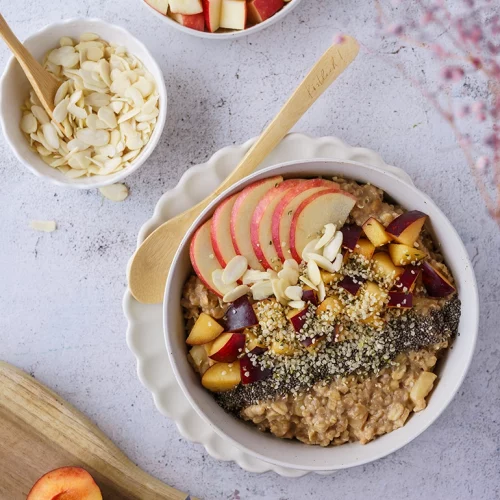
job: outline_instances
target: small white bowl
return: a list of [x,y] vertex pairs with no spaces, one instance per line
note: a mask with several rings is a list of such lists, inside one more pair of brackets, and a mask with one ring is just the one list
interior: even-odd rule
[[[164,301],[164,328],[167,350],[175,377],[192,406],[205,422],[221,436],[246,452],[268,463],[293,469],[312,471],[331,471],[365,464],[386,456],[407,444],[427,429],[439,416],[449,404],[458,390],[467,372],[474,352],[479,322],[478,292],[473,269],[466,250],[458,234],[446,217],[428,196],[395,175],[378,168],[351,161],[308,160],[282,164],[262,170],[244,179],[223,193],[203,211],[186,234],[175,256],[166,285]],[[226,413],[215,401],[212,395],[202,387],[199,377],[188,362],[184,330],[184,321],[180,304],[183,285],[191,270],[189,254],[189,244],[194,231],[201,223],[209,218],[220,201],[227,196],[239,191],[252,182],[275,175],[287,177],[305,177],[341,175],[365,183],[369,182],[381,188],[397,203],[408,209],[420,210],[428,214],[435,238],[455,279],[462,309],[458,336],[438,367],[439,380],[431,395],[426,409],[412,416],[402,428],[377,438],[365,445],[350,443],[335,447],[308,446],[299,442],[276,438],[272,434],[259,432],[255,426],[237,419]]]
[[24,45],[38,60],[42,60],[46,52],[58,46],[59,39],[65,35],[76,39],[83,33],[90,32],[98,34],[103,40],[124,46],[130,53],[138,58],[155,78],[159,94],[159,114],[155,128],[148,143],[130,166],[121,171],[111,175],[72,179],[65,176],[62,172],[47,165],[30,147],[20,128],[20,121],[22,116],[21,107],[29,94],[31,87],[21,68],[13,56],[9,61],[0,82],[0,120],[5,138],[19,161],[29,170],[37,176],[45,178],[54,184],[80,189],[88,189],[101,187],[119,182],[135,171],[145,162],[157,145],[165,125],[167,110],[167,93],[163,75],[158,65],[144,44],[131,35],[127,30],[98,19],[72,19],[50,25],[26,39]]
[[292,0],[273,16],[263,22],[243,30],[237,30],[220,33],[216,33],[204,32],[185,27],[169,17],[162,14],[153,8],[143,0],[137,0],[156,16],[161,19],[167,24],[187,34],[203,38],[218,40],[232,40],[246,36],[257,32],[281,20],[297,6],[301,0]]

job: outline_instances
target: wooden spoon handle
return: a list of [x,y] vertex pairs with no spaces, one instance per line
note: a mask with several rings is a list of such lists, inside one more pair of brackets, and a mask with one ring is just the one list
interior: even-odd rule
[[59,84],[55,78],[51,76],[33,56],[29,52],[14,34],[1,14],[0,15],[0,35],[6,43],[18,61],[41,102],[44,107],[51,113],[54,108],[54,99],[55,93]]
[[[93,424],[72,406],[46,387],[24,372],[0,360],[0,423],[5,419],[16,423],[16,428],[19,433],[18,439],[30,435],[40,436],[50,444],[51,449],[58,449],[61,456],[66,455],[74,457],[79,465],[87,469],[98,483],[114,493],[109,498],[164,500],[187,500],[187,495],[161,482],[140,469],[135,465]],[[8,460],[11,450],[0,447],[0,460]]]
[[241,161],[237,167],[222,183],[216,190],[197,207],[203,209],[221,193],[235,183],[252,173],[279,143],[305,113],[323,93],[351,63],[356,57],[359,51],[359,44],[354,38],[344,35],[342,44],[333,44],[323,55],[300,84],[279,112],[263,132]]

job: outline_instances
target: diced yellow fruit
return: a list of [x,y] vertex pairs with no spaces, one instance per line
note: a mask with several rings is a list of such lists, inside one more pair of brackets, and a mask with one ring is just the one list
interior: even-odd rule
[[212,341],[220,335],[224,330],[222,326],[215,321],[212,317],[205,313],[201,313],[190,333],[186,341],[190,345],[198,345],[205,344]]
[[190,349],[189,354],[192,363],[197,372],[203,375],[209,368],[214,362],[208,358],[212,343],[208,344],[200,345],[195,345]]
[[295,350],[292,345],[290,345],[285,343],[281,343],[277,341],[273,341],[272,346],[271,344],[271,349],[275,354],[279,355],[290,356],[294,354]]
[[252,351],[254,348],[259,347],[265,348],[265,345],[258,341],[258,340],[257,336],[253,334],[250,330],[246,330],[244,333],[246,334],[246,347],[248,351]]
[[417,262],[424,259],[426,256],[425,252],[413,247],[408,246],[403,244],[389,244],[389,253],[394,264],[402,266]]
[[363,294],[362,299],[367,301],[372,309],[375,313],[380,311],[383,307],[386,300],[388,296],[387,292],[383,290],[376,284],[374,282],[368,281],[364,286],[362,294]]
[[202,377],[202,385],[209,390],[213,392],[222,392],[230,390],[236,387],[241,381],[240,366],[240,362],[237,361],[232,363],[217,363],[207,370]]
[[393,238],[386,232],[384,227],[379,221],[372,217],[367,220],[362,226],[365,234],[370,241],[375,247],[379,247],[389,243]]
[[372,261],[372,266],[374,271],[376,275],[382,279],[387,280],[391,280],[395,281],[398,276],[403,273],[404,269],[400,267],[394,265],[390,257],[387,253],[379,252],[374,255]]
[[318,338],[313,340],[315,341],[308,346],[307,345],[306,349],[308,352],[313,353],[319,346],[324,338],[325,337],[320,337]]
[[[320,272],[322,281],[326,284],[331,284],[341,280],[344,277],[339,273],[332,273],[322,270]],[[304,287],[304,290],[310,288],[308,287]]]
[[327,311],[335,315],[339,314],[342,310],[343,306],[342,303],[338,297],[332,295],[325,298],[317,308],[316,313],[318,316]]
[[354,254],[358,254],[364,256],[367,260],[371,260],[372,257],[375,251],[375,247],[369,240],[365,239],[360,239],[356,245],[356,246],[353,252]]

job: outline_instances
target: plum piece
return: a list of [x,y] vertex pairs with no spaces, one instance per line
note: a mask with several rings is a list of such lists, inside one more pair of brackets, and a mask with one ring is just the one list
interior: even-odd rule
[[316,291],[312,289],[304,289],[303,292],[302,296],[302,300],[306,302],[309,302],[316,306],[318,305],[318,297]]
[[226,331],[237,332],[256,325],[258,324],[258,320],[253,308],[247,296],[243,296],[233,302],[224,315],[222,322]]
[[427,262],[422,262],[422,280],[429,296],[434,297],[445,297],[455,292],[455,288],[441,272]]
[[293,327],[294,327],[295,331],[299,332],[302,328],[306,322],[307,316],[309,309],[309,305],[303,309],[299,310],[294,310],[289,313],[288,318],[291,322]]
[[427,218],[427,215],[417,210],[406,212],[399,216],[390,223],[385,230],[391,236],[399,243],[410,246],[413,246],[415,242],[418,238],[422,228]]
[[350,225],[345,225],[339,230],[343,233],[343,238],[342,247],[352,252],[355,249],[359,239],[360,239],[362,232],[362,228],[354,224],[348,224]]
[[405,268],[403,273],[399,276],[393,288],[393,291],[398,291],[406,293],[411,292],[415,286],[417,280],[421,272],[421,266],[416,266],[410,265]]
[[230,363],[234,362],[243,351],[247,337],[241,333],[228,332],[221,335],[214,341],[210,353],[210,358],[218,362]]
[[390,242],[392,238],[385,230],[384,226],[375,218],[371,217],[364,223],[362,227],[364,232],[367,237],[375,247],[380,247]]
[[243,385],[248,384],[267,379],[272,375],[272,371],[266,368],[262,368],[259,366],[254,366],[251,361],[248,355],[246,355],[240,359],[240,366],[241,380]]
[[202,378],[202,385],[207,389],[213,392],[222,392],[230,390],[236,387],[241,382],[240,367],[239,361],[232,363],[217,363],[208,369],[204,374]]
[[350,276],[346,276],[339,282],[339,286],[343,288],[351,294],[355,296],[359,291],[359,290],[366,280],[364,278],[358,277],[354,278]]
[[395,291],[389,291],[389,301],[387,305],[388,308],[396,308],[409,309],[413,307],[413,295]]

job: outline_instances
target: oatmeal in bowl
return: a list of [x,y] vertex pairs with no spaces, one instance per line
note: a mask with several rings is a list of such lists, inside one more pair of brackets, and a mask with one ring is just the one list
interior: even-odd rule
[[[318,450],[317,463],[325,460],[324,470],[347,466],[335,449],[349,449],[355,463],[370,460],[369,455],[378,453],[400,433],[402,443],[427,418],[418,421],[430,408],[442,384],[449,393],[454,381],[441,382],[461,339],[456,340],[469,305],[464,303],[454,265],[449,266],[436,227],[442,214],[427,203],[400,202],[394,192],[364,176],[346,176],[342,169],[335,169],[332,175],[321,169],[315,177],[281,167],[223,196],[185,238],[184,279],[176,278],[180,304],[182,331],[175,334],[179,354],[182,340],[190,390],[180,382],[195,408],[201,401],[206,410],[199,412],[238,444],[245,433],[245,449],[273,463],[307,469],[306,456],[312,458],[311,450]],[[167,323],[167,345],[171,342]],[[167,296],[173,281],[168,279]],[[197,401],[192,398],[196,384]]]

